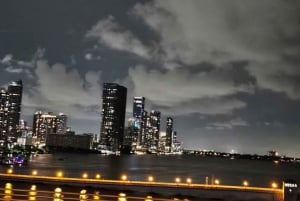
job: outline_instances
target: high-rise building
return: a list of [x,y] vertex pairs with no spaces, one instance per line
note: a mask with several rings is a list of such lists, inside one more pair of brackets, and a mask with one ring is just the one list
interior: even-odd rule
[[67,116],[65,114],[61,113],[59,113],[56,117],[56,133],[59,134],[65,134],[67,129]]
[[161,113],[158,111],[153,110],[150,112],[149,119],[149,123],[147,122],[150,127],[148,130],[148,134],[147,134],[150,139],[150,144],[148,141],[148,145],[150,145],[150,147],[147,147],[152,151],[157,151],[159,142],[160,126]]
[[3,88],[1,88],[0,91],[0,129],[1,135],[0,139],[4,139],[6,136],[7,130],[7,126],[8,108],[9,108],[8,95],[7,90]]
[[166,146],[165,144],[167,151],[171,151],[171,150],[173,143],[173,118],[169,117],[167,117],[166,124]]
[[136,136],[136,142],[137,146],[143,145],[142,144],[143,138],[142,133],[143,135],[144,124],[143,119],[145,102],[145,98],[143,97],[134,97],[133,104],[133,129],[132,131],[136,133],[133,133],[133,136]]
[[141,136],[140,143],[143,148],[147,147],[146,146],[146,138],[147,124],[147,120],[148,112],[144,110],[143,112],[142,123]]
[[143,117],[144,108],[145,104],[145,98],[143,97],[134,97],[133,104],[133,117],[137,119],[142,119]]
[[67,116],[61,113],[60,114],[56,114],[51,112],[43,112],[39,111],[34,114],[33,125],[33,136],[36,140],[36,141],[40,143],[44,143],[48,134],[64,134],[66,133],[67,125]]
[[138,148],[138,137],[139,131],[140,129],[138,125],[136,119],[132,118],[129,118],[128,120],[128,124],[126,130],[126,131],[124,134],[123,147],[124,145],[124,151],[131,153],[135,152]]
[[0,127],[1,139],[7,138],[11,138],[12,137],[16,139],[18,136],[18,127],[20,118],[21,108],[22,99],[23,85],[21,80],[17,81],[15,81],[10,83],[8,86],[7,90],[5,89],[0,89]]
[[116,152],[121,151],[123,143],[124,133],[124,128],[126,108],[127,88],[124,87],[115,83],[104,83],[103,87],[102,102],[102,119],[100,135],[100,144],[110,151]]

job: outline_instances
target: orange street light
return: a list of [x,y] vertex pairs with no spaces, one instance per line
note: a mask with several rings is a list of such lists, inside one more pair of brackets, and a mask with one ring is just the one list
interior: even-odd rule
[[33,170],[32,173],[32,175],[35,175],[33,176],[37,175],[37,170]]
[[13,169],[11,168],[10,167],[7,171],[8,174],[12,174],[13,173]]
[[121,176],[121,180],[126,181],[128,178],[126,174],[124,174]]
[[86,179],[87,177],[88,179],[88,174],[87,173],[83,173],[82,178]]
[[63,177],[63,172],[62,171],[58,171],[56,174],[56,177]]
[[189,185],[190,184],[192,183],[192,179],[191,178],[187,178],[186,181]]
[[244,180],[246,181],[243,181],[243,186],[245,186],[245,187],[249,185],[248,181]]
[[101,177],[101,175],[100,174],[96,174],[95,178],[98,179],[102,178]]
[[271,186],[273,187],[271,188],[278,188],[278,184],[276,182],[272,182]]
[[149,182],[153,182],[154,181],[154,177],[153,176],[149,176],[148,179]]
[[215,179],[214,184],[219,185],[220,184],[220,180],[219,179]]
[[180,183],[181,181],[182,180],[178,177],[176,177],[175,180],[176,183]]

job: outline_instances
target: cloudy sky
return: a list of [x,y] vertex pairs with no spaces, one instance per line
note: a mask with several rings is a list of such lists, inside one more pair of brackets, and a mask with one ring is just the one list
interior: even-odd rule
[[127,110],[127,117],[132,116],[132,100],[134,96],[144,96],[146,100],[147,111],[154,109],[162,112],[161,130],[165,131],[166,116],[173,116],[175,123],[174,128],[177,132],[179,139],[187,149],[213,149],[218,151],[266,154],[268,150],[276,149],[281,154],[300,157],[300,1],[259,0],[245,1],[186,0],[142,1],[127,0],[93,1],[78,0],[68,1],[29,1],[2,1],[0,8],[0,86],[5,87],[11,81],[22,79],[24,83],[22,118],[32,123],[33,113],[38,110],[66,113],[69,118],[69,124],[76,133],[90,132],[99,133],[101,117],[100,113],[103,82],[115,82],[128,87]]

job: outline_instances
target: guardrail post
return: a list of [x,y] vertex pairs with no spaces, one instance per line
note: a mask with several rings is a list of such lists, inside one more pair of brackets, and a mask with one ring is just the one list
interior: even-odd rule
[[11,183],[7,183],[5,184],[4,193],[4,201],[11,201],[12,197],[12,184]]
[[100,195],[99,191],[95,191],[94,195],[93,196],[93,201],[95,201],[100,200]]
[[80,191],[79,200],[82,201],[86,201],[88,197],[87,192],[85,189],[83,189]]
[[61,188],[55,188],[53,197],[53,201],[63,201],[63,197],[62,190]]
[[29,193],[28,200],[31,201],[35,201],[36,199],[37,192],[36,189],[36,185],[32,185],[29,191]]
[[118,201],[127,201],[126,196],[126,194],[124,193],[119,193],[118,197]]

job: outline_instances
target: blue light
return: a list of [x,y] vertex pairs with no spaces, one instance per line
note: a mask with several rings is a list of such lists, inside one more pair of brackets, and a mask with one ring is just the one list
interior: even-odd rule
[[134,122],[134,128],[139,128],[139,122]]

